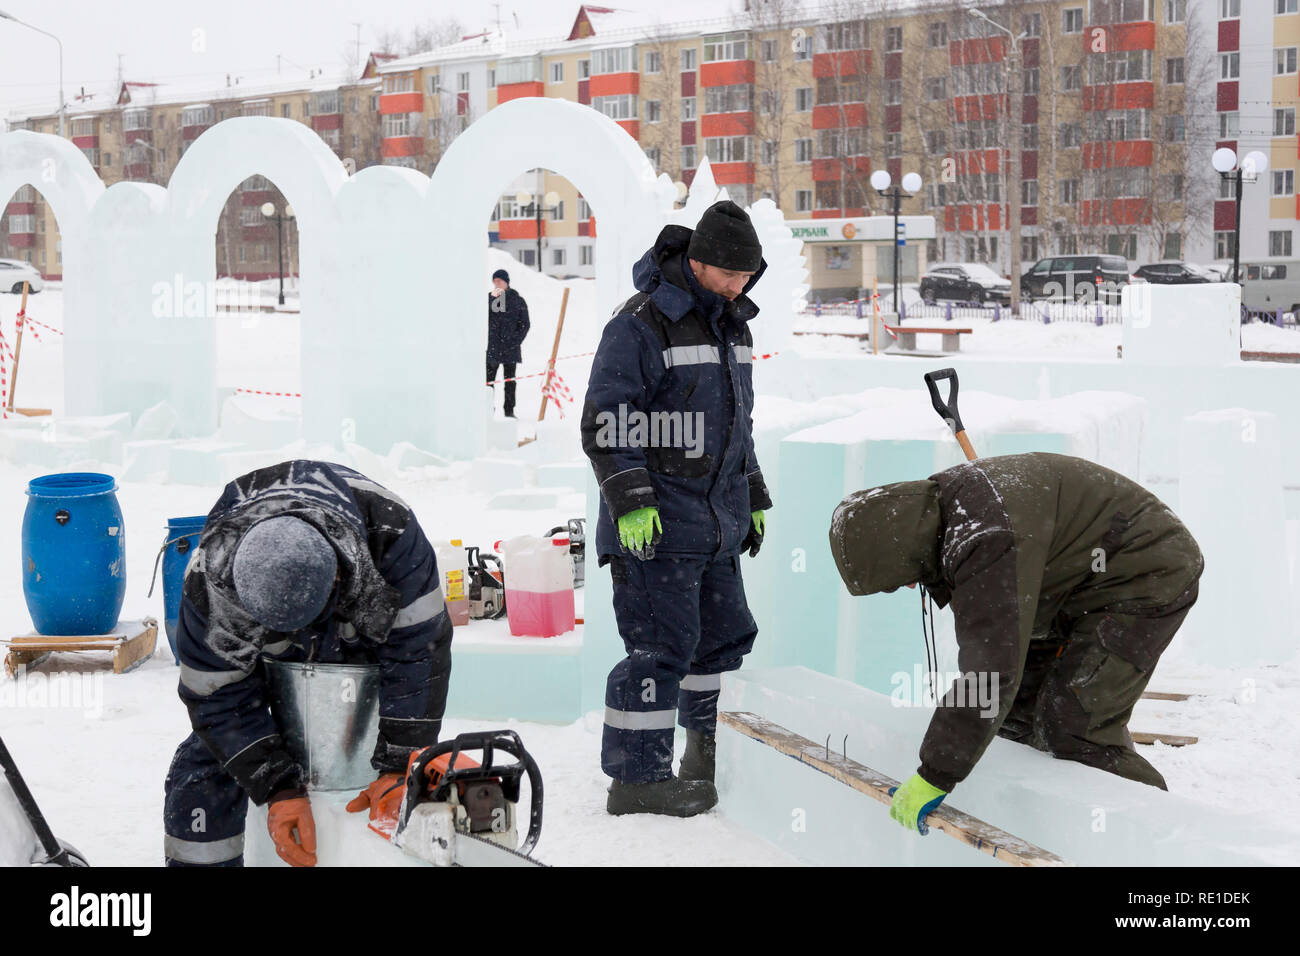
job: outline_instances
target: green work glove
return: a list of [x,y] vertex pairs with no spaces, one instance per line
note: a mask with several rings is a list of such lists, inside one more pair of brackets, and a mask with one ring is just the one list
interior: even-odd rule
[[946,791],[941,790],[931,785],[918,774],[915,774],[900,787],[891,788],[890,793],[893,797],[890,809],[890,816],[908,829],[915,830],[921,835],[927,835],[929,828],[925,821],[926,816],[938,807],[946,795]]
[[662,537],[662,527],[657,507],[645,507],[628,513],[620,517],[617,522],[620,541],[623,547],[641,560],[648,560],[654,558],[654,547]]
[[765,518],[763,510],[751,511],[751,525],[747,535],[741,545],[742,552],[747,550],[752,558],[756,556],[762,544],[765,530]]

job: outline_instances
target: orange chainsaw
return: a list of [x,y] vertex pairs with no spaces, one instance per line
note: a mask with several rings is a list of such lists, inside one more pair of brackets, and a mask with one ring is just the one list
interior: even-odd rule
[[[400,801],[395,790],[368,824],[371,829],[411,855],[438,866],[542,866],[529,856],[541,836],[543,789],[539,768],[514,731],[504,730],[462,734],[411,754]],[[519,845],[516,818],[523,776],[527,775],[530,792],[529,828],[523,843]],[[513,762],[497,763],[495,758],[499,752],[515,758]],[[467,751],[480,751],[481,762],[468,756]]]

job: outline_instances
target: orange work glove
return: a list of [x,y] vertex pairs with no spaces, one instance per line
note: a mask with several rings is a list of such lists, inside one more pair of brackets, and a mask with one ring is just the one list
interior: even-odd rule
[[[295,867],[314,867],[316,863],[316,835],[314,822],[308,797],[293,795],[294,791],[285,791],[289,795],[280,799],[272,798],[268,808],[267,826],[278,855],[286,862]],[[294,837],[295,829],[297,834],[296,841]]]
[[346,810],[351,813],[360,812],[369,808],[369,817],[372,829],[386,837],[390,837],[396,825],[406,790],[404,783],[406,775],[397,773],[389,773],[381,775],[346,805]]

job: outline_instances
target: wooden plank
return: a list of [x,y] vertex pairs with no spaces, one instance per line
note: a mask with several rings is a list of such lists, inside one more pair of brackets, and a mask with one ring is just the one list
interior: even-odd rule
[[1131,731],[1130,735],[1134,743],[1141,745],[1151,745],[1157,742],[1174,747],[1179,747],[1192,745],[1198,743],[1199,737],[1163,733]]
[[1294,364],[1300,363],[1300,353],[1289,353],[1242,350],[1241,359],[1247,361],[1261,361]]
[[113,672],[120,674],[135,668],[151,657],[155,651],[157,632],[157,622],[153,619],[147,619],[144,631],[120,643],[113,652]]
[[[719,722],[746,736],[769,746],[884,804],[893,803],[888,790],[899,786],[898,781],[838,754],[828,753],[824,747],[754,714],[745,712],[718,712]],[[944,803],[929,814],[926,821],[929,826],[1009,865],[1029,867],[1074,865],[1062,858]]]
[[123,673],[134,668],[152,656],[156,646],[157,620],[150,617],[139,621],[119,622],[118,628],[106,635],[42,635],[35,632],[16,636],[5,642],[9,647],[4,662],[5,672],[12,678],[20,667],[33,666],[54,652],[93,651],[110,651],[114,673]]
[[1145,691],[1142,695],[1142,699],[1167,701],[1187,701],[1192,695],[1184,693],[1170,692]]

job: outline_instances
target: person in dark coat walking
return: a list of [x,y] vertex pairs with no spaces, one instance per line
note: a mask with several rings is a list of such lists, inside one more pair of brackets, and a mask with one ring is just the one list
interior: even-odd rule
[[412,751],[437,743],[450,676],[452,627],[445,605],[434,551],[410,508],[395,494],[350,468],[317,461],[293,460],[251,472],[229,483],[210,513],[184,578],[177,636],[181,698],[188,710],[193,732],[177,749],[165,781],[164,848],[167,866],[242,866],[247,801],[268,806],[268,827],[280,858],[298,867],[315,865],[315,830],[302,767],[290,755],[269,707],[264,660],[379,664],[379,728],[371,763],[383,788],[398,782]]
[[[695,230],[669,224],[633,270],[638,293],[621,305],[606,326],[593,363],[581,421],[583,444],[602,492],[596,539],[600,565],[610,565],[615,615],[628,656],[608,675],[601,769],[613,779],[606,807],[611,814],[650,812],[687,816],[710,809],[717,801],[714,777],[716,711],[722,673],[739,668],[758,634],[743,588],[739,556],[744,549],[756,555],[764,533],[764,511],[772,506],[754,451],[751,422],[753,339],[748,323],[759,311],[747,295],[766,269],[757,235],[746,213],[729,200],[707,209]],[[672,768],[674,723],[686,729],[687,749],[676,777]]]
[[494,288],[489,294],[489,332],[486,362],[487,380],[491,388],[499,367],[503,369],[504,385],[504,416],[514,417],[516,398],[516,365],[522,361],[521,347],[530,327],[528,307],[521,295],[509,286],[509,275],[505,269],[497,269],[492,276]]
[[1163,776],[1135,749],[1126,725],[1157,663],[1196,600],[1204,561],[1195,539],[1174,513],[1149,491],[1120,474],[1083,459],[1046,452],[984,458],[940,472],[927,480],[896,483],[851,494],[838,505],[831,522],[830,547],[842,578],[852,595],[871,594],[921,584],[940,607],[952,604],[962,677],[939,703],[921,747],[919,771],[896,791],[890,814],[907,828],[924,830],[924,819],[971,771],[995,735],[1164,790]]

